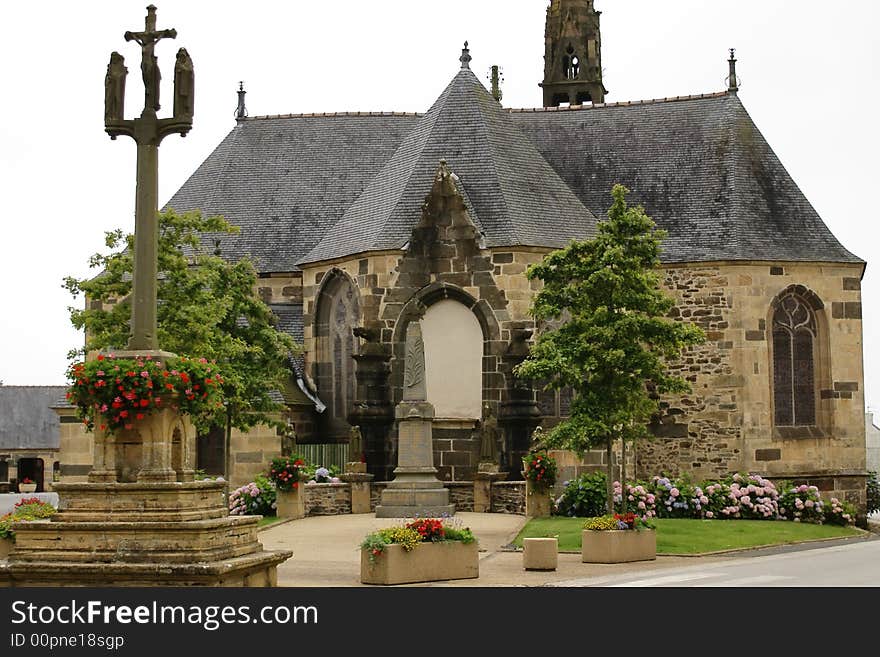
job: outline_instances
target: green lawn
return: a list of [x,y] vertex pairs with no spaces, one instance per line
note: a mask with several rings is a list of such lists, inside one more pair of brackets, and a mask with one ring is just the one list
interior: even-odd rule
[[258,528],[262,528],[277,522],[281,520],[281,518],[274,516],[263,516],[259,522]]
[[[657,554],[695,554],[734,549],[787,544],[808,540],[838,538],[860,535],[856,529],[825,525],[804,524],[785,521],[734,520],[730,521],[708,520],[660,519],[655,521],[657,528]],[[585,518],[553,518],[531,519],[516,538],[515,544],[521,547],[523,538],[534,537],[559,537],[559,551],[579,552],[581,548],[581,531]]]

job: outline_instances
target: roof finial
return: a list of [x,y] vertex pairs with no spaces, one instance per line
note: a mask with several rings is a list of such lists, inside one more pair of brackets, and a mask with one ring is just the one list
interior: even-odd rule
[[729,76],[727,80],[729,86],[727,90],[731,93],[737,93],[739,89],[739,81],[737,76],[736,67],[737,60],[735,57],[735,48],[730,48],[729,71]]
[[240,86],[238,92],[238,104],[235,116],[237,120],[241,120],[247,117],[248,113],[245,104],[245,96],[247,92],[244,89],[243,85],[243,81],[240,81]]
[[465,40],[464,45],[460,59],[462,65],[462,69],[470,69],[470,63],[472,60],[469,49],[469,43]]

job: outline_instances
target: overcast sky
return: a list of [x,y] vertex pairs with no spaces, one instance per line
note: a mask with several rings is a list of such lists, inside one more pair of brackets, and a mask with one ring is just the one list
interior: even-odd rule
[[[880,413],[880,276],[874,263],[880,241],[875,195],[878,187],[878,35],[880,3],[869,0],[739,0],[724,3],[704,0],[595,0],[602,12],[603,62],[609,102],[714,92],[725,89],[727,49],[736,46],[745,107],[800,187],[842,244],[870,263],[863,284],[867,403]],[[474,71],[484,80],[492,63],[503,66],[505,106],[532,107],[541,105],[545,0],[376,0],[203,2],[157,0],[159,29],[176,28],[179,36],[156,47],[163,75],[163,111],[170,109],[174,56],[179,47],[187,47],[196,68],[196,126],[187,138],[167,137],[160,154],[160,203],[165,203],[233,127],[237,84],[245,81],[249,114],[349,111],[426,111],[458,70],[461,42],[470,40]],[[67,350],[82,343],[82,336],[70,328],[67,307],[74,302],[60,286],[64,275],[87,276],[89,255],[101,249],[105,229],[134,229],[135,145],[129,138],[112,141],[103,133],[103,80],[111,50],[124,54],[129,71],[126,108],[129,118],[143,108],[139,47],[122,39],[125,30],[143,30],[146,0],[91,0],[82,3],[35,1],[4,3],[4,35],[0,41],[3,101],[0,105],[0,187],[5,218],[0,250],[3,312],[0,328],[0,381],[20,385],[64,384]]]

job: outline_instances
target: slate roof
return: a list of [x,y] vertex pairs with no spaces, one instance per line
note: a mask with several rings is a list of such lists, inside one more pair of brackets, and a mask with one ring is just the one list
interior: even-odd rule
[[[304,340],[303,319],[303,309],[301,304],[292,305],[288,304],[270,304],[269,307],[278,320],[277,329],[292,336],[297,343],[302,345]],[[296,376],[302,378],[304,370],[304,360],[302,355],[289,358],[289,364],[291,368]]]
[[469,68],[463,68],[366,189],[314,249],[301,260],[300,264],[332,259],[364,252],[401,248],[410,239],[413,227],[418,223],[425,198],[430,190],[441,159],[446,159],[452,172],[457,175],[485,235],[487,246],[535,246],[562,247],[572,239],[584,239],[595,235],[596,218],[578,199],[512,121],[509,115],[483,86]]
[[165,206],[181,212],[197,209],[208,215],[220,214],[243,230],[238,236],[223,236],[221,248],[225,257],[236,260],[248,254],[254,258],[259,273],[297,271],[295,263],[312,249],[364,189],[420,119],[415,114],[359,113],[262,117],[245,120],[238,124]]
[[59,449],[60,431],[60,421],[58,416],[52,409],[65,395],[67,388],[62,386],[5,386],[0,386],[0,450],[55,450]]
[[836,240],[777,158],[735,94],[725,92],[703,96],[556,109],[502,110],[469,69],[460,71],[427,114],[342,114],[259,117],[242,120],[168,204],[179,211],[197,208],[224,216],[244,229],[239,237],[224,237],[222,251],[227,257],[253,256],[261,273],[297,271],[298,264],[370,251],[401,248],[409,238],[442,157],[458,177],[474,221],[485,234],[487,246],[563,246],[570,238],[591,236],[593,217],[605,217],[613,184],[620,182],[631,188],[630,203],[641,203],[660,226],[669,231],[662,256],[663,262],[701,262],[719,260],[862,262]]
[[704,96],[548,110],[514,110],[512,118],[582,201],[599,217],[605,217],[611,203],[610,190],[616,182],[633,190],[628,202],[643,205],[650,216],[670,234],[663,244],[663,262],[691,262],[733,260],[862,262],[837,241],[782,165],[746,111],[737,95],[727,92]]

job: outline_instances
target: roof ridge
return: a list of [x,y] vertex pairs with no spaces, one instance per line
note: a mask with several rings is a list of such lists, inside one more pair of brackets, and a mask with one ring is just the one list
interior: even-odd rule
[[303,118],[334,118],[357,117],[377,117],[406,116],[423,117],[426,113],[410,112],[388,111],[351,111],[349,112],[297,113],[251,116],[238,120],[242,122],[246,122],[264,120],[269,120]]
[[62,384],[30,385],[2,384],[0,386],[0,390],[7,389],[41,389],[62,388],[66,388],[70,386],[67,384]]
[[602,103],[583,105],[552,107],[530,108],[505,108],[510,113],[530,113],[553,112],[585,111],[595,109],[636,106],[687,101],[702,99],[709,99],[720,98],[729,95],[729,91],[718,92],[661,98],[630,101],[623,101],[611,103]]
[[[741,252],[742,244],[742,228],[735,214],[735,204],[737,196],[737,180],[739,156],[739,142],[736,125],[737,121],[733,110],[728,106],[724,114],[727,119],[727,130],[728,148],[724,160],[727,171],[730,200],[725,206],[725,211],[727,215],[727,223],[733,227],[733,241],[736,246],[736,252]],[[735,98],[737,94],[732,94]]]

